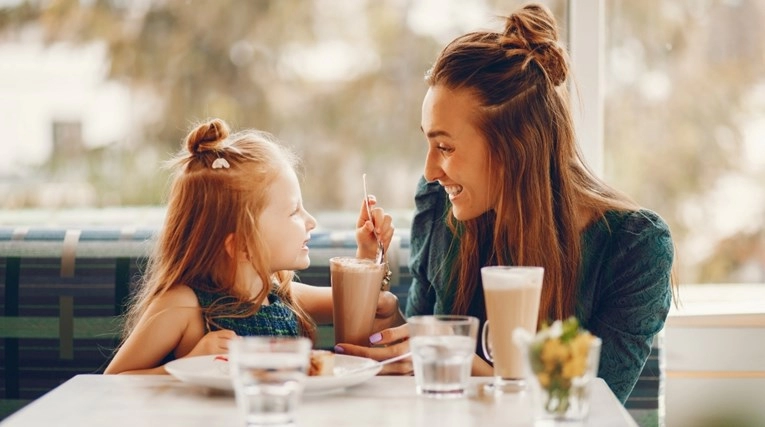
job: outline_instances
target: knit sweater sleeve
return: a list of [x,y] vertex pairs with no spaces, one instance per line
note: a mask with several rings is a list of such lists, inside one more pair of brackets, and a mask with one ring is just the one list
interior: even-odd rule
[[431,282],[430,271],[431,266],[430,259],[438,254],[431,252],[431,243],[433,239],[433,233],[438,221],[443,222],[444,201],[440,193],[440,186],[436,183],[429,183],[422,177],[418,182],[415,197],[415,211],[412,224],[410,238],[410,247],[409,268],[412,275],[412,282],[408,294],[405,312],[406,316],[433,314],[436,301],[436,292]]
[[633,389],[650,352],[654,336],[662,330],[671,304],[671,273],[674,249],[668,225],[656,214],[646,210],[628,213],[619,229],[614,229],[609,250],[610,260],[604,263],[601,279],[601,285],[586,326],[589,330],[602,339],[602,345],[599,374],[623,403]]

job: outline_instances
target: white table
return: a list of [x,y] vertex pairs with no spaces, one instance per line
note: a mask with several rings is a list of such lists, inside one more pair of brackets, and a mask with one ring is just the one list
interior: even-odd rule
[[[103,426],[158,427],[181,426],[242,426],[232,395],[216,392],[183,383],[170,376],[78,375],[15,413],[1,423],[2,427],[56,426],[99,427]],[[477,395],[459,400],[435,400],[416,395],[413,377],[377,376],[359,385],[343,390],[325,394],[304,396],[298,415],[297,426],[428,426],[533,426],[529,396],[523,394],[508,397],[492,398]],[[637,425],[600,378],[593,383],[591,413],[586,425],[608,427]],[[486,382],[488,378],[472,378],[474,385]]]

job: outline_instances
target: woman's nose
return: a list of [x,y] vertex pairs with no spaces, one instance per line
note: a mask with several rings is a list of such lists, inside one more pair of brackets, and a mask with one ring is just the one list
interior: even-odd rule
[[426,158],[424,168],[423,175],[428,182],[432,182],[437,180],[443,175],[443,171],[441,167],[438,155],[433,149],[429,149]]

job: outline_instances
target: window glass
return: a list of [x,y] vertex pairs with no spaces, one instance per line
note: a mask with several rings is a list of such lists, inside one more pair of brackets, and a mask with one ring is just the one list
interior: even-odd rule
[[[126,206],[161,210],[168,177],[161,164],[180,148],[180,142],[192,124],[213,116],[225,119],[235,129],[254,127],[273,132],[281,141],[296,148],[304,161],[304,193],[305,205],[331,228],[335,220],[322,220],[321,211],[355,211],[362,196],[361,175],[367,173],[368,188],[386,208],[401,212],[396,220],[408,221],[415,186],[424,162],[425,144],[419,129],[421,101],[426,89],[422,78],[440,49],[458,34],[481,28],[501,28],[503,21],[498,17],[525,3],[520,1],[398,0],[385,1],[305,0],[255,1],[219,0],[214,7],[203,7],[199,2],[133,1],[26,2],[9,0],[0,2],[0,80],[6,82],[0,102],[3,154],[0,158],[0,222],[37,221],[38,215],[12,215],[27,208],[52,211],[45,222],[65,218],[68,212],[94,208],[120,220]],[[565,30],[564,0],[545,2],[554,10]],[[353,222],[337,221],[346,227]]]
[[660,213],[671,226],[676,244],[680,283],[765,283],[765,83],[765,36],[762,24],[765,20],[765,4],[754,0],[667,1],[653,0],[645,1],[614,0],[606,2],[605,109],[605,178],[635,198],[640,203]]

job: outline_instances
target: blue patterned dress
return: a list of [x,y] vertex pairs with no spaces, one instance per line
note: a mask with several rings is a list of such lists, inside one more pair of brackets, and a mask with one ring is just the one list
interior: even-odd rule
[[[224,329],[230,329],[240,336],[249,336],[253,335],[266,336],[299,336],[297,319],[293,311],[282,302],[273,289],[268,296],[269,305],[262,305],[256,313],[248,317],[235,317],[236,312],[242,310],[235,310],[229,314],[235,316],[217,315],[211,319],[206,319],[206,324],[209,331]],[[197,289],[193,289],[203,310],[208,308],[214,301],[218,304],[235,303],[236,299],[229,295],[207,292]]]
[[[582,258],[579,276],[576,315],[584,327],[602,339],[601,357],[598,376],[602,377],[620,400],[624,403],[634,387],[649,354],[654,336],[663,328],[671,303],[671,290],[670,279],[674,250],[669,228],[657,214],[647,210],[631,212],[607,212],[604,218],[588,226],[582,234]],[[450,256],[448,252],[455,239],[445,222],[449,202],[446,194],[438,183],[430,184],[421,179],[415,196],[416,208],[411,234],[410,270],[413,278],[406,305],[406,315],[450,313],[454,297],[448,269],[443,268]],[[483,287],[479,286],[467,313],[479,318],[482,326],[486,319]],[[489,244],[479,251],[482,260],[486,260]],[[481,349],[480,336],[477,348]]]

